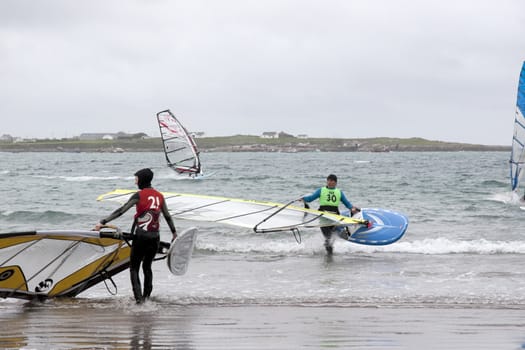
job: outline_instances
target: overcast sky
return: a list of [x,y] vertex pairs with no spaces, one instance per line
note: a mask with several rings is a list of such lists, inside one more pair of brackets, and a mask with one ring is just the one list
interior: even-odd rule
[[84,132],[145,132],[152,136],[159,136],[155,113],[170,108],[189,130],[205,132],[207,136],[245,134],[258,135],[266,131],[282,131],[314,137],[419,137],[435,140],[510,146],[512,135],[518,78],[525,55],[525,0],[233,0],[207,1],[129,0],[49,1],[1,0],[0,6],[0,134],[24,137],[72,137]]

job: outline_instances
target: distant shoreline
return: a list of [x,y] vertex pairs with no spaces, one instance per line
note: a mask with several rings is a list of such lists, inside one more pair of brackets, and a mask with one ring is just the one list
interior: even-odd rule
[[[237,135],[224,137],[204,137],[195,139],[200,152],[283,152],[287,153],[308,152],[444,152],[467,151],[497,151],[510,152],[511,146],[497,146],[436,141],[419,138],[409,138],[405,139],[395,138],[336,139],[332,138],[303,138],[289,137],[273,139],[247,135]],[[19,142],[0,142],[0,152],[91,152],[110,153],[133,152],[162,152],[163,146],[160,138],[127,138],[111,140],[83,140],[73,139],[51,140],[47,139]]]

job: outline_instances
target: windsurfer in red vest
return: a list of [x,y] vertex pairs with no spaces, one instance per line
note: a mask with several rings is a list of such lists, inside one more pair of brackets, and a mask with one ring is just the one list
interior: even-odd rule
[[[151,265],[160,245],[160,236],[159,232],[160,226],[160,214],[162,213],[172,233],[174,239],[177,237],[175,225],[169,212],[163,195],[150,186],[153,178],[153,173],[150,169],[146,168],[140,170],[135,173],[135,182],[140,190],[131,196],[127,203],[117,209],[106,218],[101,220],[95,227],[98,232],[105,224],[119,217],[132,207],[136,205],[136,211],[132,228],[133,238],[130,259],[130,276],[135,300],[139,304],[150,297],[152,290],[153,275]],[[142,293],[139,272],[141,262],[144,275],[144,289]]]

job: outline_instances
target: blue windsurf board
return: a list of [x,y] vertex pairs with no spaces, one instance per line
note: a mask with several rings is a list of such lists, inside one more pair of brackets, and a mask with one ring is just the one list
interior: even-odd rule
[[[375,208],[362,208],[360,212],[355,214],[353,218],[368,220],[370,224],[367,226],[358,224],[340,228],[336,231],[339,237],[350,242],[367,245],[387,245],[396,242],[403,236],[407,229],[408,225],[408,218],[402,214],[391,210]],[[341,215],[349,216],[348,210]]]

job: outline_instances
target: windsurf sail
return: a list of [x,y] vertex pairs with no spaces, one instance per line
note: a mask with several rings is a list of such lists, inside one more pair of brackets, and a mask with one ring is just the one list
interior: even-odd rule
[[[111,294],[117,294],[116,286],[111,277],[128,268],[130,264],[131,247],[128,241],[133,237],[116,229],[109,231],[54,230],[42,230],[23,232],[0,233],[0,298],[43,299],[57,297],[72,297],[101,282],[109,280],[113,284],[114,292],[106,285]],[[170,271],[177,271],[178,275],[184,274],[192,254],[196,228],[190,228],[182,233],[180,241],[178,237],[173,243],[161,242],[155,261],[168,257],[167,262]],[[188,230],[192,230],[189,235],[184,235]]]
[[157,113],[157,118],[158,122],[165,155],[168,166],[179,174],[185,174],[194,177],[198,176],[202,174],[201,164],[197,147],[192,137],[170,110],[167,110]]
[[[255,233],[289,231],[295,231],[301,228],[311,228],[329,226],[346,226],[358,224],[367,224],[366,220],[352,218],[331,213],[308,209],[292,205],[293,201],[287,204],[253,200],[248,200],[204,195],[163,192],[166,202],[173,217],[179,219],[213,222],[251,228]],[[123,205],[136,190],[116,190],[99,196],[96,200],[103,201],[113,201]]]
[[521,70],[518,87],[516,110],[514,124],[514,131],[512,141],[512,147],[510,161],[510,168],[511,188],[513,191],[517,191],[523,174],[523,169],[525,162],[525,116],[524,118],[525,110],[525,62],[524,62]]
[[4,233],[0,233],[0,297],[6,298],[11,297],[25,299],[57,297],[63,296],[72,297],[92,286],[115,275],[129,267],[130,247],[122,239],[102,238],[102,233],[95,231],[57,230]]

